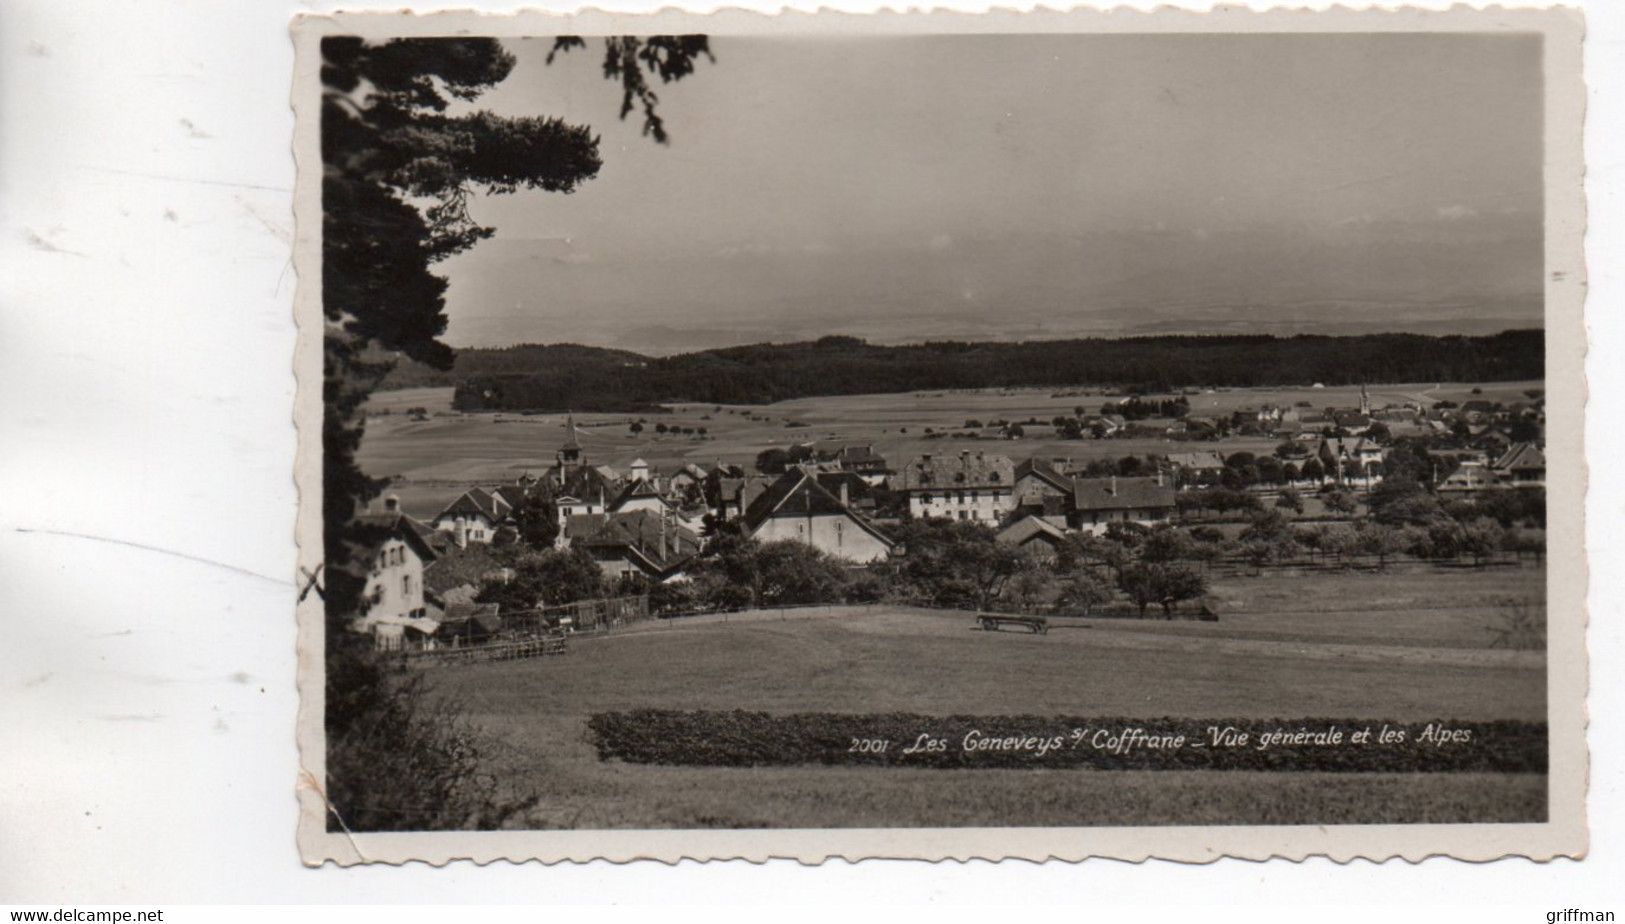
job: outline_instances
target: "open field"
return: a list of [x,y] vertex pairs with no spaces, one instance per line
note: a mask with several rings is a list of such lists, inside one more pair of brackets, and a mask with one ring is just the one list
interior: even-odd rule
[[1543,775],[1222,773],[879,769],[871,767],[698,768],[633,765],[599,761],[584,724],[592,713],[641,708],[993,715],[1001,714],[1204,718],[1351,717],[1394,721],[1545,719],[1544,653],[1488,649],[1498,597],[1538,595],[1545,573],[1534,568],[1518,571],[1222,579],[1214,589],[1229,606],[1220,623],[1095,620],[1056,626],[1047,636],[976,632],[965,613],[899,608],[851,608],[707,617],[574,642],[568,658],[435,668],[430,676],[438,694],[459,701],[497,742],[491,771],[515,793],[540,796],[540,805],[522,824],[541,827],[1258,823],[1533,820],[1545,810]]
[[[820,439],[872,444],[895,465],[924,452],[953,453],[966,449],[1003,453],[1019,460],[1030,456],[1095,458],[1218,447],[1223,453],[1272,451],[1276,440],[1237,439],[1215,444],[1153,439],[1061,440],[1045,424],[1023,440],[926,438],[924,429],[959,430],[968,419],[1050,420],[1081,405],[1094,414],[1109,398],[1100,390],[1032,390],[931,392],[810,398],[762,406],[673,405],[671,414],[650,416],[644,434],[630,434],[627,414],[577,414],[586,458],[622,469],[637,456],[666,471],[691,461],[709,467],[719,460],[749,466],[763,449]],[[451,388],[422,388],[378,393],[367,406],[374,413],[358,458],[364,470],[377,477],[404,476],[408,481],[395,487],[409,513],[430,516],[470,485],[501,482],[550,465],[566,434],[564,414],[457,413],[450,410]],[[1311,401],[1315,407],[1358,405],[1358,388],[1230,390],[1190,396],[1193,415],[1227,413],[1239,407]],[[1540,383],[1384,385],[1371,393],[1373,405],[1449,399],[1459,402],[1474,397],[1510,402]],[[655,435],[656,422],[708,431],[706,437]],[[425,407],[431,417],[418,422],[403,413],[413,407]]]

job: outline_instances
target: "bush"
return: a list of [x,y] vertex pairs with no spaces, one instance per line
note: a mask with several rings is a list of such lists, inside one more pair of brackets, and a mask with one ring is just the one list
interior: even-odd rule
[[328,658],[327,772],[326,787],[330,830],[367,831],[413,831],[499,828],[509,819],[535,804],[536,798],[513,801],[499,797],[496,780],[481,769],[489,765],[483,737],[454,703],[430,703],[422,674],[399,680],[383,675],[376,658],[360,651]]

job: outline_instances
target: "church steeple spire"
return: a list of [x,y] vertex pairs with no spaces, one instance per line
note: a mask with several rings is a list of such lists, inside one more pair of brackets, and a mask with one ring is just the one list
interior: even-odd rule
[[567,413],[567,439],[557,452],[557,459],[560,469],[567,470],[582,464],[582,448],[579,442],[573,413]]

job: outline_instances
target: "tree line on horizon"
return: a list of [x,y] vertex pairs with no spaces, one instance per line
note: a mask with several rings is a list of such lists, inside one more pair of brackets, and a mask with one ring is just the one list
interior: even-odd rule
[[1483,336],[1435,336],[1397,333],[1349,336],[1212,335],[1004,342],[941,341],[899,346],[875,345],[854,337],[834,336],[803,343],[750,345],[660,357],[573,345],[522,345],[504,349],[461,349],[454,369],[431,376],[409,368],[401,369],[385,387],[455,384],[454,407],[466,411],[505,410],[629,412],[648,410],[667,403],[762,404],[818,396],[1005,387],[1116,386],[1131,392],[1154,393],[1189,387],[1270,387],[1454,381],[1518,381],[1544,378],[1544,331],[1518,330]]

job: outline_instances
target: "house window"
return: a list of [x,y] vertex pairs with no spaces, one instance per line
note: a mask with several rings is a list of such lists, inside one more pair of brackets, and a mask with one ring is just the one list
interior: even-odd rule
[[412,593],[412,579],[411,575],[403,575],[402,582],[402,587],[403,597],[410,598]]

